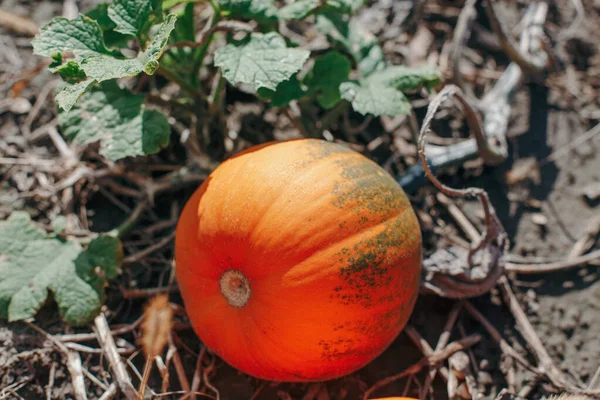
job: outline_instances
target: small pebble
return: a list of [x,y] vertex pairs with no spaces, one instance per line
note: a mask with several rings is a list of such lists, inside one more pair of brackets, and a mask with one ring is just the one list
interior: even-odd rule
[[15,114],[23,114],[27,113],[31,110],[32,106],[31,104],[27,99],[18,97],[12,100],[9,107],[10,112],[14,113]]
[[568,289],[573,288],[575,285],[573,281],[565,281],[563,284],[563,288]]
[[536,213],[531,216],[531,218],[532,222],[537,225],[542,226],[546,226],[548,222],[547,217],[540,213]]
[[477,375],[477,380],[480,384],[485,385],[489,385],[493,383],[493,380],[491,375],[487,372],[483,371],[479,371]]

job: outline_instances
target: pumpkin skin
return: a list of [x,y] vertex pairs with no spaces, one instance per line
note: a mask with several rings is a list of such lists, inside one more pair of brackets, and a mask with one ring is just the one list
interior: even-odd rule
[[177,226],[175,245],[176,275],[184,304],[193,328],[201,340],[227,363],[250,376],[275,381],[318,381],[336,378],[358,370],[383,352],[402,330],[411,314],[417,297],[422,259],[422,241],[419,223],[406,195],[392,177],[374,162],[344,146],[316,139],[298,139],[255,146],[221,163],[194,193],[183,209]]

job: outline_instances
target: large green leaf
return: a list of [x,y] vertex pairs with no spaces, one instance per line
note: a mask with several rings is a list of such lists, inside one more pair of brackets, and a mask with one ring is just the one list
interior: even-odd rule
[[111,79],[137,75],[142,72],[152,75],[158,67],[158,61],[163,53],[168,42],[169,36],[175,26],[176,16],[172,14],[169,15],[164,23],[160,24],[156,33],[144,52],[140,53],[136,58],[128,59],[118,59],[110,56],[100,55],[91,56],[86,58],[81,61],[81,65],[87,76],[99,82]]
[[434,86],[441,82],[441,77],[439,72],[434,68],[425,66],[421,67],[391,66],[383,70],[374,73],[366,79],[372,84],[379,84],[395,88],[403,91],[410,90],[415,90],[424,86],[429,87]]
[[311,89],[317,91],[317,100],[320,105],[326,109],[331,108],[337,104],[341,99],[339,87],[341,83],[347,81],[351,68],[351,64],[347,57],[336,51],[331,51],[322,56],[318,57],[311,72],[305,78],[304,83]]
[[83,95],[80,100],[70,112],[60,112],[59,117],[59,122],[66,137],[80,143],[88,144],[100,141],[100,154],[111,160],[116,160],[131,156],[137,156],[153,154],[159,151],[169,143],[170,128],[165,116],[157,111],[146,109],[143,103],[143,96],[133,94],[127,90],[119,88],[115,81],[107,81],[95,87],[89,92]]
[[111,20],[108,14],[109,4],[105,3],[100,3],[94,8],[87,12],[85,15],[94,20],[96,20],[102,29],[104,41],[107,47],[116,47],[121,48],[126,47],[129,40],[133,39],[133,35],[126,35],[116,31],[117,25],[114,21]]
[[108,16],[116,25],[115,31],[127,35],[135,36],[141,38],[145,35],[152,23],[152,16],[156,15],[158,10],[162,13],[161,0],[113,0],[108,9]]
[[215,0],[220,9],[222,16],[233,19],[254,20],[260,23],[271,23],[277,21],[277,14],[278,10],[275,6],[273,0]]
[[62,17],[57,17],[41,28],[40,33],[32,40],[33,50],[34,54],[50,57],[54,55],[69,51],[73,52],[76,56],[81,57],[93,55],[114,55],[115,53],[106,48],[103,38],[100,26],[97,22],[86,16],[81,15],[72,20]]
[[400,91],[394,88],[387,86],[363,81],[359,83],[355,82],[345,82],[341,84],[340,89],[342,98],[351,102],[354,110],[364,115],[369,114],[377,116],[385,115],[390,116],[394,116],[404,114],[410,114],[411,110],[411,104],[404,94]]
[[317,15],[317,29],[324,33],[334,45],[352,56],[358,68],[360,74],[365,77],[376,71],[384,69],[386,65],[384,54],[377,38],[371,33],[365,29],[354,19],[348,20],[338,13],[325,10]]
[[82,325],[88,322],[97,314],[104,299],[104,287],[106,280],[115,276],[122,259],[122,249],[120,241],[116,238],[103,236],[91,242],[86,251],[77,242],[65,241],[49,237],[32,223],[28,214],[23,212],[13,212],[7,220],[0,222],[0,317],[13,321],[26,319],[34,316],[47,299],[50,291],[59,307],[61,316],[68,323],[75,326]]
[[214,64],[222,69],[224,77],[233,84],[244,83],[251,85],[256,90],[263,87],[274,91],[280,83],[288,79],[295,73],[300,70],[310,55],[309,51],[296,48],[288,48],[283,38],[278,33],[272,32],[267,34],[257,33],[252,33],[242,40],[231,43],[215,52],[215,59]]

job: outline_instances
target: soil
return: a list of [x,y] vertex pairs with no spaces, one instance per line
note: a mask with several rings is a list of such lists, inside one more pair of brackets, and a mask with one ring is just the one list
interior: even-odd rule
[[[521,88],[515,98],[509,126],[509,159],[500,166],[483,167],[476,162],[443,171],[440,179],[453,187],[482,186],[488,193],[510,238],[510,254],[515,257],[562,259],[568,255],[576,241],[583,236],[591,220],[600,215],[598,201],[589,201],[582,195],[587,188],[600,183],[600,134],[563,152],[571,144],[600,121],[600,56],[599,47],[600,3],[584,2],[586,23],[576,22],[575,1],[551,0],[547,28],[557,69],[545,86],[530,84]],[[555,364],[573,381],[588,384],[600,366],[600,288],[598,263],[579,268],[546,274],[512,276],[512,286]],[[404,332],[382,355],[353,375],[321,384],[275,384],[249,378],[216,358],[210,381],[219,391],[221,400],[249,399],[258,391],[256,399],[359,399],[369,386],[418,362],[423,356]],[[2,395],[26,398],[74,398],[63,356],[25,324],[0,321],[0,391]],[[462,1],[430,1],[418,26],[403,26],[407,33],[398,31],[414,2],[388,0],[369,3],[357,16],[382,42],[388,60],[400,64],[406,60],[406,47],[423,26],[432,34],[430,52],[440,55],[442,46],[451,39]],[[458,339],[464,334],[480,333],[483,340],[468,353],[476,361],[471,363],[485,399],[493,399],[501,389],[512,386],[522,388],[532,376],[502,356],[500,349],[480,324],[463,311],[450,340]],[[227,123],[243,132],[243,140],[252,143],[297,136],[300,132],[253,104],[253,98],[232,88],[226,93],[233,112]],[[20,195],[34,186],[34,179],[28,172],[0,165],[0,218],[6,218],[13,209],[24,209],[43,220],[53,212],[52,199],[27,199]],[[0,98],[7,98],[20,72],[37,67],[42,59],[31,54],[30,37],[0,28]],[[419,298],[410,322],[431,346],[435,347],[454,301],[425,294]],[[514,318],[496,291],[470,300],[517,350],[527,355],[526,345],[515,326]],[[32,19],[39,27],[63,11],[63,3],[58,1],[1,0],[0,9]],[[153,287],[169,279],[165,268],[172,256],[172,247],[167,247],[150,269],[137,265],[120,278],[122,286]],[[101,231],[114,227],[128,214],[94,191],[87,203],[91,231]],[[11,149],[22,144],[21,134],[29,112],[1,111],[0,116],[0,157],[12,157]],[[107,304],[111,324],[132,323],[142,312],[145,299],[123,301],[117,285],[111,285]],[[503,53],[472,37],[468,44],[482,60],[477,68],[501,71],[509,62]],[[201,343],[189,328],[176,331],[183,366],[191,377]],[[195,187],[190,187],[158,199],[148,223],[169,218],[172,204],[182,205]],[[42,68],[18,95],[33,105],[44,87],[57,78]],[[430,206],[436,191],[428,185],[410,196],[416,206],[450,222],[442,208]],[[59,321],[51,303],[41,311],[35,322],[55,335],[71,330]],[[512,29],[520,18],[524,2],[503,2],[500,18]],[[110,376],[97,355],[82,353],[82,363],[101,381]],[[483,228],[481,209],[477,202],[458,199],[457,203],[479,228]],[[34,129],[54,119],[56,112],[50,95],[32,125]],[[376,398],[402,394],[407,386],[404,378],[375,392]],[[462,118],[452,114],[450,132],[437,132],[451,138],[465,133]],[[439,377],[434,380],[431,398],[448,399],[445,383]],[[370,151],[369,156],[382,163],[389,158],[389,143]],[[385,126],[375,120],[357,142],[365,146],[370,133],[383,131]],[[35,148],[39,157],[46,158],[57,154],[48,140]],[[105,390],[86,379],[89,399],[98,398]],[[548,387],[537,383],[527,398],[537,399],[546,396]],[[426,232],[425,253],[434,251],[438,238],[433,232]],[[130,358],[140,371],[145,360],[135,352]],[[77,1],[80,11],[89,10],[97,1]],[[417,118],[422,119],[426,104],[415,102]],[[407,395],[418,397],[418,383],[411,383]],[[160,387],[161,378],[154,370],[150,386]],[[138,337],[129,334],[122,337],[134,346]],[[487,19],[478,20],[480,31],[487,31]],[[134,253],[145,246],[133,244],[126,249]],[[180,389],[172,373],[170,390]],[[517,182],[509,182],[508,174],[522,176]],[[423,383],[426,373],[424,369],[415,379]],[[515,382],[509,382],[511,368],[516,370]],[[134,200],[123,200],[126,207],[134,208]],[[178,294],[172,294],[171,301],[182,304]],[[361,122],[359,115],[353,115],[355,125]],[[95,341],[82,343],[94,348]]]

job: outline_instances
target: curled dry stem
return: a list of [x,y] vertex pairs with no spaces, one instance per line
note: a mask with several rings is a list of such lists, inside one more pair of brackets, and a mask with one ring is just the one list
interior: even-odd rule
[[[438,190],[447,196],[456,197],[468,197],[477,198],[483,207],[486,230],[482,237],[473,245],[466,255],[466,261],[459,264],[455,263],[449,268],[433,264],[436,260],[435,256],[424,263],[426,274],[424,282],[424,289],[445,297],[456,298],[466,298],[480,295],[490,290],[504,272],[504,256],[508,243],[507,235],[485,191],[479,188],[455,189],[442,184],[433,174],[427,162],[425,155],[425,140],[434,116],[444,100],[451,98],[457,99],[461,105],[479,148],[479,152],[484,158],[495,164],[506,157],[505,149],[499,150],[489,143],[483,131],[481,122],[477,113],[469,103],[460,89],[454,85],[448,85],[434,98],[428,108],[418,139],[418,153],[420,161],[427,177]],[[457,249],[456,254],[460,259],[465,255]]]

